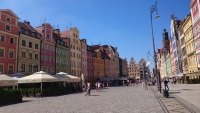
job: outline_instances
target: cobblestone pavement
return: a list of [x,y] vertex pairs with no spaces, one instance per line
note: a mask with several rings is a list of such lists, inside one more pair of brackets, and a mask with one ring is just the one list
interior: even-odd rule
[[142,90],[141,86],[137,87],[132,86],[126,87],[121,86],[119,87],[109,87],[105,89],[104,88],[101,92],[97,92],[94,90],[91,91],[91,96],[85,96],[84,93],[78,93],[70,94],[62,96],[49,97],[39,98],[28,98],[24,99],[23,98],[24,102],[16,104],[4,106],[0,107],[0,113],[164,113],[162,108],[159,103],[151,89],[146,90]]

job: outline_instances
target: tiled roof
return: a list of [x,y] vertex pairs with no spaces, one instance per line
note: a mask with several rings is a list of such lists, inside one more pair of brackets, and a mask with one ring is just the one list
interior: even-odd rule
[[62,38],[70,38],[70,30],[64,30],[66,31],[61,31],[60,33]]
[[[29,24],[25,22],[18,22],[18,26],[21,28],[24,28],[25,31],[30,30],[31,32],[32,33],[34,32],[38,35],[35,36],[39,36],[39,32],[38,34],[37,30],[34,29],[30,24],[29,22]],[[34,36],[31,34],[32,38]],[[25,32],[22,34],[26,34],[27,35]],[[37,38],[39,37],[34,37]]]
[[[55,33],[53,33],[53,37],[56,43],[56,40],[60,40],[58,41],[65,43],[59,35]],[[69,46],[64,46],[66,47],[67,47]],[[62,44],[58,44],[60,45]],[[62,45],[63,46],[65,45]]]

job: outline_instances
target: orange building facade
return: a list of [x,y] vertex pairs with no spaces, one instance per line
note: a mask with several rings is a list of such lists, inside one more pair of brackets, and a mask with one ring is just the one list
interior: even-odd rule
[[94,77],[97,78],[101,77],[105,77],[105,69],[103,55],[101,50],[99,49],[97,49],[93,51],[93,56],[94,70]]

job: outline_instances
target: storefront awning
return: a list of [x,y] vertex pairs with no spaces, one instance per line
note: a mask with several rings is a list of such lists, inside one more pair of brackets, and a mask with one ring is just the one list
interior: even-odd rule
[[183,75],[188,76],[200,76],[200,71],[195,71],[197,72],[193,72],[189,73],[191,72],[187,73],[186,73]]

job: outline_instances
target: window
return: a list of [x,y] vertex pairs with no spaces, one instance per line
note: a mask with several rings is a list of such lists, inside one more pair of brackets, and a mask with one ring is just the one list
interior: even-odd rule
[[33,65],[33,70],[34,72],[38,72],[38,66],[36,64],[34,67]]
[[2,35],[1,34],[0,41],[4,42],[5,41],[5,37],[6,36]]
[[0,49],[0,57],[4,57],[4,49]]
[[6,20],[8,22],[10,22],[10,18],[7,17]]
[[54,62],[54,58],[52,58],[52,62]]
[[38,49],[38,44],[35,44],[35,49]]
[[14,58],[14,52],[15,51],[11,50],[9,52],[9,58]]
[[22,51],[22,58],[25,58],[26,56],[26,55],[25,51]]
[[42,54],[41,59],[43,62],[44,60],[44,56]]
[[7,73],[12,74],[13,73],[13,69],[14,69],[12,65],[9,65],[9,72]]
[[35,59],[38,60],[38,54],[35,54]]
[[10,31],[10,26],[6,25],[6,30]]
[[29,72],[32,72],[32,65],[29,65]]
[[32,42],[29,42],[29,48],[32,48]]
[[14,44],[14,38],[10,38],[10,43],[13,44]]
[[0,64],[0,73],[3,73],[3,66],[4,65]]
[[25,64],[22,64],[21,67],[21,72],[25,72]]
[[29,58],[32,59],[32,53],[29,53]]
[[49,38],[49,34],[47,34],[47,38]]
[[22,40],[22,46],[26,46],[26,41],[24,40]]
[[28,29],[27,34],[28,35],[32,34],[31,33]]
[[23,33],[24,33],[24,28],[20,28],[20,32]]
[[33,33],[33,37],[36,37],[36,33]]

